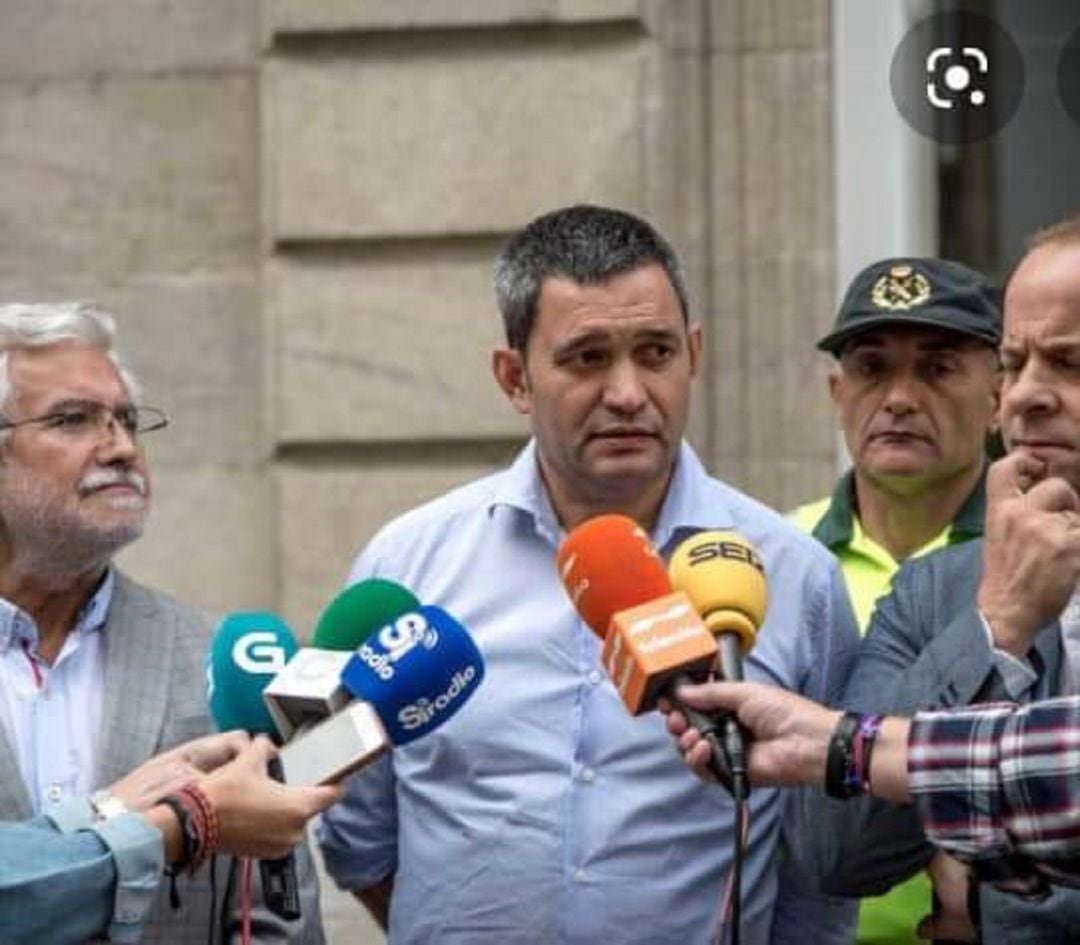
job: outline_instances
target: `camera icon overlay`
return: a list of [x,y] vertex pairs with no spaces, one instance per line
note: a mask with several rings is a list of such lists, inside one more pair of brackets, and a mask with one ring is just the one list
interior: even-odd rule
[[[940,109],[951,109],[957,106],[957,96],[964,95],[972,107],[980,107],[986,103],[987,95],[983,86],[989,74],[989,57],[983,49],[973,46],[965,46],[959,50],[949,46],[939,46],[930,51],[926,60],[926,70],[928,74],[926,96],[931,106]],[[977,84],[980,78],[983,84]]]
[[896,106],[907,123],[920,134],[944,144],[961,144],[979,141],[999,131],[1015,115],[1024,92],[1024,64],[1016,43],[992,18],[971,12],[958,11],[934,15],[917,22],[906,34],[894,54],[890,69],[890,85]]

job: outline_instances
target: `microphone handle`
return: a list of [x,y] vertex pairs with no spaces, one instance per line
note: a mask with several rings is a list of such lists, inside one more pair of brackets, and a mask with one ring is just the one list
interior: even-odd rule
[[741,638],[736,634],[731,632],[725,632],[717,635],[717,642],[719,649],[717,660],[717,669],[719,677],[725,682],[739,682],[744,681]]
[[[269,910],[286,921],[293,921],[301,917],[301,909],[294,851],[290,851],[286,856],[276,859],[259,861],[264,903]],[[271,777],[284,784],[284,777],[280,759],[275,757],[269,761],[269,773]]]
[[[680,673],[670,683],[669,696],[675,706],[686,718],[690,726],[696,729],[711,747],[710,769],[722,786],[730,793],[734,792],[735,786],[732,767],[726,744],[728,723],[734,724],[734,720],[729,714],[719,715],[708,714],[685,704],[674,696],[675,689],[681,685],[698,682],[685,674]],[[725,737],[721,739],[721,732]]]
[[[721,719],[722,737],[726,759],[731,769],[737,792],[736,800],[740,800],[749,794],[749,785],[746,776],[746,742],[749,737],[730,713],[724,713]],[[718,635],[717,641],[719,650],[717,661],[718,674],[723,681],[738,682],[744,681],[742,641],[737,633],[725,632]]]

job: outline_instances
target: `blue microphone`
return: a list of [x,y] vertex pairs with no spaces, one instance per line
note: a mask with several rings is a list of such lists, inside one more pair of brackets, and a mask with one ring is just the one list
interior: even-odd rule
[[[276,727],[263,699],[263,689],[285,666],[298,649],[297,641],[288,626],[276,615],[266,612],[246,612],[228,615],[214,634],[207,660],[208,701],[213,719],[220,730],[242,729],[254,734],[266,734],[276,739]],[[259,861],[265,904],[273,912],[287,921],[299,919],[301,912],[294,854],[291,850],[284,858]],[[276,758],[270,762],[270,775],[282,781],[281,767]]]
[[441,607],[425,605],[398,618],[368,638],[356,651],[342,671],[342,682],[355,698],[373,704],[391,742],[396,746],[405,745],[425,735],[452,717],[472,695],[485,675],[481,653],[465,628]]

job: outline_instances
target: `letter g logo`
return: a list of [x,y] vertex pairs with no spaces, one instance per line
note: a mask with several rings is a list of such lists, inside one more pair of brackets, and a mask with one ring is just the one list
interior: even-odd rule
[[235,664],[248,673],[259,674],[276,674],[285,668],[286,657],[284,648],[277,643],[277,635],[271,631],[252,631],[238,638],[233,646],[232,657]]

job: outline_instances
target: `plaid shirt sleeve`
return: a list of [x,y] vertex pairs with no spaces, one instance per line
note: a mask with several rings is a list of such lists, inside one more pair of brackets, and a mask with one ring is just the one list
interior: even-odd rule
[[915,715],[909,732],[908,783],[930,842],[973,864],[978,877],[1029,895],[1046,894],[1048,882],[1080,886],[1080,698],[1072,697],[1025,705],[994,704]]

